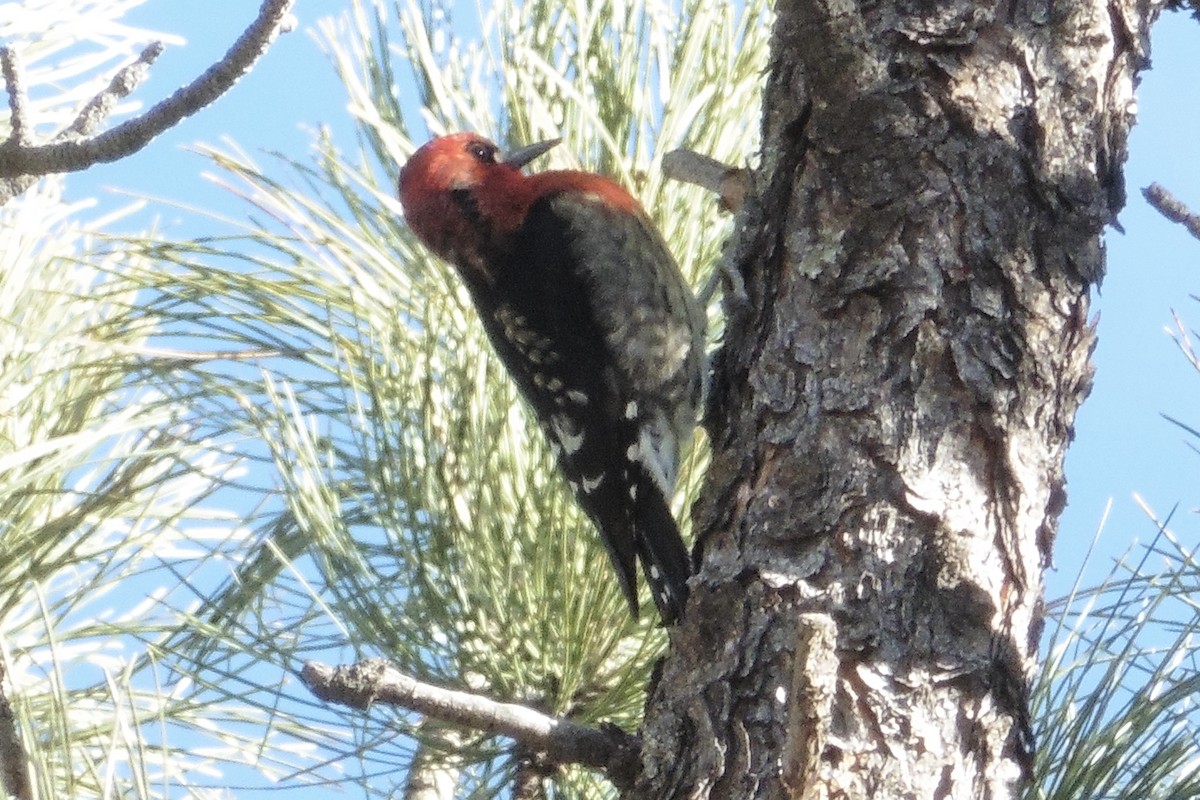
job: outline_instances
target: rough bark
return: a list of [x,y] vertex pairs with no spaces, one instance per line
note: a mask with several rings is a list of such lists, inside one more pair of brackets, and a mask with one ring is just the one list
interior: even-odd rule
[[696,515],[702,568],[643,725],[644,774],[630,796],[704,798],[1003,798],[1017,795],[1031,764],[1027,692],[1039,635],[1042,576],[1065,497],[1062,465],[1076,410],[1090,386],[1088,292],[1104,272],[1101,233],[1124,202],[1122,176],[1135,72],[1146,63],[1149,25],[1159,6],[1122,0],[1063,3],[855,3],[848,0],[780,2],[765,106],[763,157],[728,257],[745,282],[750,304],[731,311],[725,347],[716,369],[712,467]]

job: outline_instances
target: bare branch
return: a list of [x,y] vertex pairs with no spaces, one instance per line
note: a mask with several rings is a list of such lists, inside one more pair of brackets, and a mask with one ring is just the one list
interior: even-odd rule
[[[736,214],[742,207],[751,188],[752,177],[749,169],[732,167],[705,155],[684,149],[677,149],[666,154],[663,159],[662,171],[669,178],[700,186],[718,195],[720,209]],[[707,304],[714,293],[719,281],[723,278],[727,298],[732,301],[733,310],[747,308],[749,300],[743,279],[726,258],[722,258],[720,263],[698,295],[702,303]]]
[[545,753],[549,760],[559,764],[576,764],[602,770],[619,789],[631,786],[637,772],[640,744],[638,738],[613,726],[594,728],[544,714],[524,706],[496,701],[478,694],[444,688],[420,681],[399,671],[385,660],[377,659],[336,667],[314,662],[306,663],[299,676],[313,694],[320,699],[360,709],[379,703],[405,708],[442,721],[514,739],[527,750]]
[[667,177],[700,186],[718,195],[720,204],[724,210],[736,213],[742,206],[750,186],[750,173],[746,169],[732,167],[709,157],[687,149],[679,149],[667,153],[663,159],[663,171]]
[[[89,134],[107,118],[120,100],[132,93],[148,74],[149,67],[164,50],[162,42],[155,42],[144,49],[137,60],[118,71],[107,87],[86,104],[71,125],[55,136],[50,147],[57,147],[64,143],[73,141]],[[42,173],[29,173],[10,178],[0,178],[0,205],[23,192],[35,183]],[[16,153],[27,152],[35,148],[28,146],[27,122],[22,120],[23,135],[18,139],[11,137],[5,147],[0,147],[0,164],[9,150]],[[11,108],[14,102],[14,85],[23,93],[20,78],[18,61],[14,80],[9,78],[6,70]],[[14,106],[13,118],[17,119],[18,114]]]
[[1143,195],[1149,203],[1153,207],[1169,220],[1183,225],[1193,237],[1200,239],[1200,215],[1193,212],[1186,205],[1158,183],[1153,183],[1143,190]]
[[164,45],[160,42],[154,42],[142,51],[137,60],[118,71],[114,76],[107,87],[88,102],[70,126],[55,137],[54,142],[71,141],[89,135],[110,115],[118,102],[132,93],[148,75],[150,65],[163,53]]
[[28,139],[27,106],[27,97],[24,85],[20,58],[16,49],[12,47],[0,47],[0,62],[9,100],[11,129],[8,141],[13,146],[23,145]]
[[[290,23],[290,11],[296,0],[264,0],[257,17],[222,58],[196,79],[144,113],[92,138],[72,139],[34,146],[0,146],[0,177],[10,179],[81,170],[98,163],[112,162],[136,152],[158,135],[214,101],[228,90],[248,71],[274,40]],[[146,65],[156,57],[158,45],[151,45],[137,62],[121,71],[106,90],[89,104],[71,129],[92,129],[111,109],[111,105],[124,89],[130,90],[141,79]]]
[[[738,167],[732,167],[691,150],[673,150],[662,158],[662,172],[669,178],[705,188],[715,194],[722,209],[735,214],[741,210],[751,186],[750,170]],[[748,307],[750,300],[741,275],[726,258],[722,258],[718,267],[700,292],[700,301],[707,304],[712,297],[721,278],[725,278],[725,295],[732,303],[732,312]]]

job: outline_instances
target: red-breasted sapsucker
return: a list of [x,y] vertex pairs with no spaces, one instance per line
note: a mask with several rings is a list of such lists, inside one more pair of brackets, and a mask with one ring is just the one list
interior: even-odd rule
[[638,615],[636,562],[639,557],[663,621],[677,623],[686,604],[690,561],[668,503],[677,479],[681,446],[690,439],[703,398],[705,315],[660,236],[639,203],[613,180],[581,171],[551,171],[525,176],[520,168],[558,143],[555,139],[503,155],[494,143],[474,134],[462,133],[437,138],[417,150],[400,172],[399,195],[409,227],[434,252],[453,264],[467,287],[494,348],[537,417],[577,499],[599,529],[634,617]]

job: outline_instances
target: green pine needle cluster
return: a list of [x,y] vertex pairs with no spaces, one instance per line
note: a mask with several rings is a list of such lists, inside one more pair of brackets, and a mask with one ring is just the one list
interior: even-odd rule
[[1200,582],[1200,565],[1194,551],[1150,515],[1158,531],[1146,546],[1134,546],[1096,586],[1076,586],[1069,596],[1050,604],[1042,670],[1033,696],[1032,711],[1038,747],[1034,784],[1028,796],[1040,800],[1067,800],[1071,798],[1155,798],[1159,800],[1183,800],[1200,796],[1200,750],[1197,746],[1197,699],[1200,695],[1200,663],[1195,645],[1200,637],[1200,613],[1195,599]]

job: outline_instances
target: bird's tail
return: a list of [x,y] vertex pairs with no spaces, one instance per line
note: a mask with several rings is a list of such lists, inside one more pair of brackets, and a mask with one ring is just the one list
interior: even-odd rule
[[691,573],[689,557],[667,499],[654,479],[644,472],[634,484],[637,496],[633,500],[633,523],[636,546],[652,596],[664,624],[673,626],[682,618],[689,591],[687,583]]
[[620,587],[633,617],[638,619],[639,609],[636,570],[640,560],[654,601],[664,625],[674,625],[681,619],[688,596],[687,581],[691,573],[689,557],[668,503],[655,479],[635,461],[624,475],[624,481],[605,480],[592,492],[577,492],[577,496],[596,524],[614,567]]
[[[559,466],[572,487],[578,501],[594,522],[606,547],[632,616],[638,619],[637,561],[641,562],[655,604],[665,625],[673,625],[681,619],[688,595],[687,581],[691,573],[689,556],[670,508],[666,487],[674,484],[675,464],[663,459],[662,448],[655,440],[648,445],[639,441],[639,429],[631,423],[629,429],[612,436],[579,437],[573,442],[567,424],[552,422],[546,426],[548,437],[560,448]],[[621,442],[629,442],[629,446],[617,447]]]

